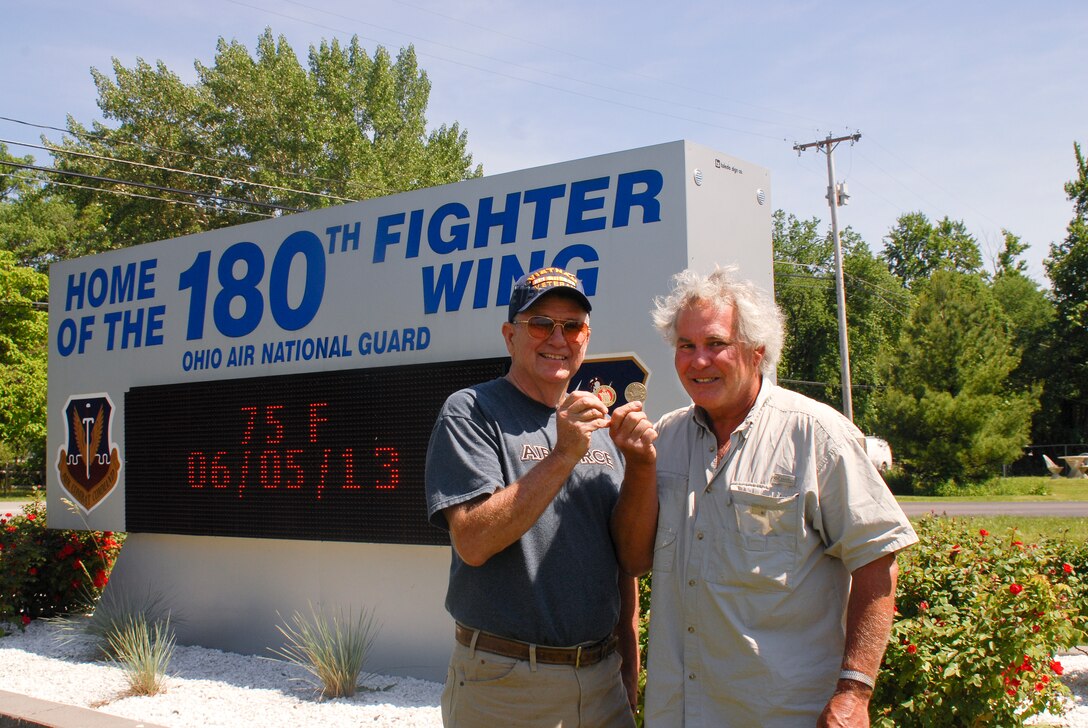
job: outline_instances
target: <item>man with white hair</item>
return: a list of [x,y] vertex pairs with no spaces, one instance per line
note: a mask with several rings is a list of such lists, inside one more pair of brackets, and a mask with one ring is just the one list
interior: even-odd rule
[[897,570],[896,552],[916,542],[918,537],[858,442],[859,430],[833,408],[777,386],[771,381],[783,343],[782,316],[771,297],[748,282],[733,279],[734,269],[719,269],[707,276],[687,269],[675,277],[672,294],[655,301],[654,322],[675,349],[673,364],[693,404],[665,415],[656,425],[656,482],[626,483],[612,526],[621,565],[630,574],[653,572],[646,712],[646,726],[760,726],[764,727],[869,726],[868,704],[891,627]]

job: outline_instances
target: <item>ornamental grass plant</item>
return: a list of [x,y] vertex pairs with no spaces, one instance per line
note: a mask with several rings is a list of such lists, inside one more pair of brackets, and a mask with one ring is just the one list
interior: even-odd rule
[[895,623],[870,707],[873,727],[999,726],[1005,728],[1025,725],[1026,719],[1044,712],[1061,713],[1061,698],[1069,694],[1059,679],[1063,670],[1058,652],[1085,642],[1085,600],[1088,593],[1080,573],[1083,565],[1071,563],[1069,547],[1057,541],[1023,539],[1014,528],[1000,536],[949,518],[925,517],[914,524],[921,542],[900,555]]
[[109,658],[123,670],[131,695],[156,695],[164,689],[167,669],[175,647],[175,636],[168,617],[164,620],[152,622],[139,613],[118,624],[107,635]]
[[49,620],[58,626],[57,639],[63,642],[70,642],[80,635],[90,637],[97,658],[112,660],[118,657],[114,652],[111,637],[118,635],[132,623],[141,621],[153,626],[177,622],[161,595],[149,591],[144,594],[133,594],[128,591],[111,588],[99,597],[92,614],[64,614]]
[[324,698],[352,697],[358,689],[360,676],[379,628],[372,614],[365,609],[354,615],[350,609],[346,615],[342,609],[330,617],[311,604],[309,617],[295,611],[289,623],[276,626],[286,639],[284,647],[269,650],[285,661],[300,666],[312,676],[315,690]]

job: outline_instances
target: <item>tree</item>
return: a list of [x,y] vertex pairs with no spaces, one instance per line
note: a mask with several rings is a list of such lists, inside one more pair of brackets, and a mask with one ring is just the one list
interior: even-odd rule
[[[833,242],[829,232],[821,234],[819,219],[800,220],[779,210],[773,215],[773,237],[775,261],[775,297],[786,318],[786,343],[779,365],[779,374],[783,382],[837,408],[841,408],[842,396]],[[865,430],[872,426],[870,401],[873,393],[883,382],[878,362],[881,349],[896,338],[899,327],[909,313],[910,295],[871,252],[860,237],[848,227],[842,234],[848,334],[855,420]]]
[[909,288],[921,281],[925,281],[937,270],[952,270],[967,273],[977,273],[982,267],[982,257],[976,240],[966,230],[965,224],[961,221],[952,221],[946,216],[934,226],[921,211],[900,216],[895,226],[885,238],[885,247],[881,256],[886,262],[890,270]]
[[8,177],[0,177],[0,248],[13,253],[18,264],[44,271],[52,260],[86,254],[99,251],[104,243],[103,229],[99,223],[98,206],[87,206],[81,210],[45,187],[47,181],[42,173],[21,168],[16,165],[33,165],[33,157],[16,157],[9,154],[5,145],[0,144],[0,163],[0,168],[11,171]]
[[1020,359],[1008,330],[1008,322],[982,276],[938,269],[921,288],[912,316],[885,362],[889,386],[878,396],[877,409],[881,430],[896,444],[900,462],[914,478],[931,486],[949,482],[964,484],[992,477],[1001,466],[1017,460],[1027,440],[1031,418],[1038,405],[1038,389],[1015,390],[1008,382]]
[[40,305],[48,296],[48,278],[43,274],[18,264],[12,252],[0,250],[0,403],[0,438],[8,462],[0,462],[0,468],[31,467],[42,472],[46,440],[46,384],[48,349],[48,317]]
[[1078,177],[1065,185],[1068,197],[1074,204],[1074,216],[1068,226],[1066,239],[1061,244],[1051,244],[1049,255],[1044,261],[1044,267],[1051,282],[1051,295],[1055,308],[1054,337],[1060,343],[1049,360],[1052,366],[1044,393],[1044,407],[1051,417],[1046,424],[1046,434],[1051,443],[1088,443],[1088,162],[1083,155],[1079,144],[1074,144]]
[[[1009,378],[1010,385],[1017,390],[1043,383],[1050,374],[1050,368],[1061,342],[1054,334],[1055,307],[1037,283],[1026,275],[1026,264],[1020,256],[1030,247],[1007,230],[1003,230],[1005,245],[997,260],[991,287],[995,299],[1008,320],[1013,346],[1022,353],[1020,362]],[[1053,418],[1044,401],[1034,417],[1031,443],[1047,443],[1044,431],[1047,423]]]
[[344,47],[336,40],[311,47],[305,68],[283,37],[274,38],[269,28],[259,37],[254,57],[241,43],[219,39],[214,64],[195,63],[199,81],[189,86],[161,62],[153,66],[140,59],[132,69],[113,60],[113,77],[92,68],[102,114],[115,128],[96,122],[88,128],[71,118],[57,166],[71,171],[151,185],[151,189],[106,182],[83,183],[125,194],[71,189],[66,193],[80,209],[100,204],[113,244],[119,247],[207,230],[295,210],[310,209],[470,178],[482,174],[467,151],[467,135],[456,123],[427,132],[425,113],[431,84],[419,66],[412,46],[401,51],[395,60],[380,46],[371,59],[355,37]]
[[1020,238],[1007,230],[1002,228],[1004,246],[998,257],[995,267],[995,276],[998,277],[1014,273],[1025,274],[1027,269],[1026,263],[1020,256],[1031,246],[1022,242]]

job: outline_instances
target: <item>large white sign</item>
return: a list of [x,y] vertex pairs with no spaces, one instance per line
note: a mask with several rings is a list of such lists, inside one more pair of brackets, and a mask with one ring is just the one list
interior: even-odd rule
[[[513,281],[527,271],[553,264],[578,274],[593,305],[590,356],[633,352],[650,372],[648,408],[654,417],[687,401],[672,371],[672,353],[650,324],[651,299],[666,292],[670,275],[684,268],[736,264],[756,283],[772,288],[771,210],[768,171],[695,144],[680,141],[333,207],[58,263],[51,269],[48,503],[51,527],[126,530],[126,479],[126,394],[135,387],[467,360],[506,355],[500,331]],[[277,596],[257,610],[287,612],[300,600],[315,600],[313,568],[292,587],[275,541],[252,547],[241,538],[231,549],[247,555],[246,570],[256,570]],[[339,544],[335,551],[344,564],[325,562],[323,568],[359,571],[381,550],[381,569],[389,569],[390,550],[370,544]],[[212,548],[200,539],[176,542],[156,535],[142,551],[160,559],[183,542],[190,553]],[[152,579],[149,557],[123,555],[117,570]],[[441,574],[448,559],[448,548],[422,547],[410,557],[435,561]],[[391,602],[420,586],[408,574],[384,590]],[[440,616],[445,577],[426,588]],[[176,587],[192,564],[167,569]],[[245,640],[245,628],[230,648],[260,650]],[[220,639],[196,625],[192,641]],[[218,554],[216,569],[230,573],[229,556]],[[124,551],[140,552],[133,535]],[[240,588],[223,576],[222,590]],[[252,606],[240,595],[231,604]]]

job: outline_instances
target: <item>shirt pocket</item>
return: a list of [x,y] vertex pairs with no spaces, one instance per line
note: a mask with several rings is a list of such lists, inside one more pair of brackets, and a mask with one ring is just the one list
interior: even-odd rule
[[800,498],[798,492],[785,483],[773,481],[771,485],[748,483],[734,483],[729,485],[730,505],[734,521],[721,531],[719,543],[723,583],[762,591],[780,591],[792,588],[794,574],[797,568],[801,526]]
[[676,568],[677,557],[678,535],[686,520],[688,484],[685,476],[658,472],[659,517],[654,547],[653,571],[670,572]]

